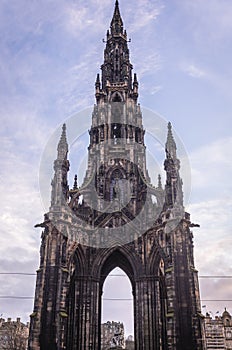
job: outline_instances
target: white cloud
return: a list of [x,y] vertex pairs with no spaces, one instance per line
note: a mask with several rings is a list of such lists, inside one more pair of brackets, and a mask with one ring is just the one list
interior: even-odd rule
[[[89,50],[88,53],[84,54],[78,62],[73,66],[68,69],[66,73],[66,78],[62,84],[62,89],[63,93],[60,97],[59,103],[63,106],[67,116],[73,113],[94,103],[94,83],[96,78],[96,74],[99,72],[100,62],[99,58],[94,47],[91,47],[92,50]],[[95,61],[95,65],[91,64]]]
[[232,4],[230,0],[211,0],[210,2],[206,1],[198,0],[193,1],[189,0],[182,2],[181,0],[181,5],[195,20],[195,33],[197,40],[204,40],[206,35],[208,40],[220,40],[228,36],[231,36],[232,24],[231,20],[232,12]]
[[[39,264],[39,255],[40,233],[33,228],[34,224],[41,222],[42,216],[41,203],[37,183],[37,168],[38,164],[34,162],[30,164],[24,160],[15,151],[15,154],[7,153],[1,156],[6,156],[7,160],[1,157],[1,161],[4,161],[4,174],[1,174],[0,193],[1,191],[1,209],[0,222],[1,226],[0,245],[0,255],[2,259],[0,262],[1,272],[34,272]],[[1,289],[1,295],[30,296],[34,296],[34,286],[35,281],[33,277],[8,276],[0,275]],[[28,321],[28,317],[32,310],[32,300],[26,300],[22,303],[20,300],[0,299],[0,307],[4,317],[22,317],[25,322]]]
[[163,87],[160,85],[156,85],[158,86],[153,86],[153,87],[150,91],[151,95],[155,95],[156,94],[160,91],[161,91]]
[[192,202],[188,205],[187,209],[191,214],[193,222],[201,223],[200,233],[196,233],[197,248],[195,251],[200,269],[213,271],[220,267],[217,260],[221,260],[222,253],[228,264],[224,265],[224,269],[230,266],[232,262],[230,256],[229,247],[231,243],[230,233],[231,229],[231,220],[230,218],[232,209],[231,188],[232,165],[231,161],[230,152],[232,145],[232,138],[228,138],[218,140],[208,145],[201,147],[189,155],[192,172]]
[[205,81],[212,87],[212,86],[216,88],[218,92],[231,99],[232,95],[230,87],[231,81],[231,72],[232,71],[228,70],[225,75],[225,72],[223,72],[224,67],[222,65],[219,70],[214,65],[211,61],[208,61],[208,65],[206,69],[205,65],[203,68],[200,64],[188,63],[181,63],[180,66],[180,70],[187,74],[189,76],[196,79],[202,79]]
[[140,79],[142,79],[144,75],[148,75],[150,76],[156,72],[161,68],[161,60],[159,54],[155,52],[151,52],[151,53],[146,55],[145,57],[141,55],[141,52],[139,55],[139,49],[138,47],[134,54],[136,58],[136,64],[138,68],[136,70]]
[[194,78],[201,78],[206,76],[207,75],[206,72],[202,69],[193,64],[189,64],[191,65],[185,65],[187,66],[183,67],[183,71],[187,73],[190,76]]
[[[13,156],[7,161],[5,161],[5,173],[3,177],[1,174],[1,182],[0,186],[1,190],[2,207],[1,210],[0,221],[2,228],[0,240],[1,240],[1,255],[10,258],[10,257],[17,260],[26,259],[36,254],[36,249],[38,249],[38,240],[33,229],[36,220],[41,220],[42,211],[39,192],[37,185],[37,173],[38,175],[37,165],[34,163],[30,165],[21,159],[20,157]],[[22,248],[28,251],[28,254],[24,256],[18,255],[11,256],[11,248],[23,247]]]
[[66,16],[67,16],[65,24],[68,31],[74,36],[80,36],[83,32],[88,31],[92,32],[94,28],[97,32],[101,27],[102,29],[102,23],[94,20],[94,17],[95,11],[92,11],[92,8],[86,4],[86,6],[82,7],[77,4],[73,3],[68,5],[65,10],[66,10]]
[[[207,305],[207,311],[212,310],[210,311],[216,312],[217,310],[222,311],[225,306],[232,308],[232,302],[226,301],[231,299],[231,279],[212,277],[215,276],[232,276],[232,266],[231,247],[232,243],[231,232],[231,223],[232,199],[228,197],[224,199],[214,199],[189,205],[188,210],[191,214],[192,222],[200,224],[200,228],[194,229],[194,245],[195,265],[199,272],[200,279],[200,287],[202,303]],[[210,278],[201,278],[201,276],[213,276]],[[215,300],[222,300],[220,301],[213,301]]]
[[[36,220],[42,221],[42,209],[38,184],[39,166],[41,153],[50,129],[40,120],[36,116],[32,111],[29,116],[21,110],[16,111],[12,105],[12,109],[2,111],[2,122],[1,149],[0,162],[5,165],[1,167],[0,172],[1,208],[0,221],[2,229],[0,237],[1,242],[0,246],[1,256],[5,256],[6,259],[12,259],[16,261],[26,260],[36,258],[38,254],[39,236],[33,228]],[[20,248],[28,252],[20,254]],[[17,251],[18,247],[18,254],[12,254],[12,250]]]
[[[31,2],[1,1],[0,26],[2,32],[0,69],[2,86],[1,109],[1,124],[5,134],[2,138],[1,159],[1,200],[2,206],[0,221],[2,229],[1,240],[1,254],[5,259],[0,262],[2,271],[24,270],[33,271],[38,264],[40,232],[32,226],[43,218],[37,182],[39,157],[47,138],[51,131],[51,125],[56,125],[64,116],[90,104],[94,101],[94,80],[102,61],[104,45],[100,42],[109,26],[113,11],[112,0],[91,0],[88,4],[84,1],[72,2],[67,1]],[[229,249],[231,242],[229,236],[231,229],[230,219],[231,205],[231,173],[230,152],[232,145],[232,139],[228,138],[204,147],[191,154],[194,203],[188,207],[194,221],[202,225],[195,235],[196,247],[196,267],[200,269],[200,273],[231,273],[231,261]],[[154,91],[154,82],[150,79],[152,74],[161,68],[162,60],[154,44],[154,24],[162,10],[162,2],[139,0],[135,4],[131,2],[119,2],[125,27],[133,37],[131,61],[136,64],[139,79],[149,78],[150,82],[141,85],[143,92]],[[212,0],[209,7],[207,2],[197,0],[181,2],[183,6],[188,5],[197,23],[195,37],[205,45],[206,35],[213,39],[231,35],[231,2]],[[30,295],[34,295],[34,281],[26,283],[28,289],[24,290],[25,280],[3,279],[2,290]],[[9,316],[31,313],[33,302],[16,304],[4,300],[2,307]],[[209,72],[200,64],[191,63],[185,67],[186,73],[195,78],[209,78]],[[231,290],[227,283],[223,284],[226,296]],[[213,81],[217,84],[221,75],[215,73]],[[12,17],[8,18],[4,9],[6,5]],[[220,288],[219,284],[215,282],[215,287]],[[230,86],[229,78],[226,87]],[[207,284],[204,290],[211,285]]]
[[[192,222],[201,224],[199,228],[194,229],[194,243],[195,263],[196,267],[199,271],[199,275],[206,275],[215,276],[232,275],[232,260],[230,247],[232,243],[231,232],[231,214],[232,210],[231,185],[232,167],[230,153],[232,142],[232,138],[224,138],[204,146],[190,154],[190,158],[192,167],[192,177],[193,201],[188,205],[187,209],[191,214]],[[223,300],[220,302],[203,301],[203,304],[207,304],[207,311],[211,310],[215,312],[219,309],[220,312],[224,306],[232,307],[232,303],[224,301],[230,299],[231,289],[231,285],[230,280],[218,278],[218,279],[213,278],[207,279],[200,278],[201,294],[201,298],[205,300]]]
[[231,190],[232,163],[231,160],[232,138],[228,137],[229,138],[220,139],[215,141],[210,144],[204,146],[191,153],[189,156],[191,164],[192,174],[192,184],[195,191],[204,190],[204,195],[206,195],[206,191],[208,191],[208,196],[215,196],[216,192],[218,197],[220,198],[230,194],[227,192]]
[[146,34],[150,29],[150,27],[158,17],[161,13],[164,6],[161,1],[151,1],[153,2],[146,0],[139,0],[136,2],[136,6],[131,7],[131,4],[129,4],[128,8],[126,13],[128,14],[128,30],[131,34],[141,32],[141,29],[145,30]]
[[[76,3],[68,2],[64,9],[65,17],[64,24],[69,32],[76,37],[82,35],[82,40],[84,35],[88,32],[88,37],[98,34],[104,35],[106,29],[109,25],[109,21],[110,21],[113,14],[113,8],[111,0],[105,0],[103,1],[92,1],[88,2],[80,1]],[[104,10],[108,9],[108,13],[111,9],[111,15],[109,15],[108,24],[105,18]]]

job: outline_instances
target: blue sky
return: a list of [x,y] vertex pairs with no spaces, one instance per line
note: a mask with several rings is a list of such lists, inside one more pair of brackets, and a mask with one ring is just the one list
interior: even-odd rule
[[[75,113],[94,105],[94,82],[103,60],[104,45],[102,41],[111,20],[114,4],[114,0],[63,0],[55,1],[1,0],[0,5],[0,69],[1,167],[0,171],[1,203],[0,267],[2,272],[18,271],[33,272],[38,268],[39,259],[40,231],[33,228],[34,224],[41,222],[44,209],[40,199],[39,176],[40,159],[50,137],[64,121]],[[231,151],[232,147],[232,91],[231,87],[232,75],[231,61],[232,51],[232,2],[228,0],[151,0],[120,0],[120,7],[125,27],[132,41],[129,45],[134,71],[138,74],[141,105],[156,112],[172,123],[176,133],[184,144],[191,166],[191,197],[185,208],[192,214],[192,221],[200,224],[202,228],[194,230],[195,240],[195,262],[200,275],[232,275],[231,241],[232,177]],[[202,299],[231,299],[232,291],[231,279],[200,279]],[[0,295],[34,295],[34,277],[1,277]],[[0,314],[6,317],[22,316],[25,321],[32,310],[32,301],[0,300]],[[208,312],[222,311],[225,305],[232,313],[232,302],[223,301],[218,303],[206,302]],[[127,323],[127,306],[119,312]],[[106,318],[110,317],[112,303],[107,308]],[[145,127],[151,125],[151,120],[144,120]],[[112,281],[109,291],[115,289]],[[86,123],[90,126],[91,120],[90,116]],[[75,168],[75,160],[73,156],[72,167]]]

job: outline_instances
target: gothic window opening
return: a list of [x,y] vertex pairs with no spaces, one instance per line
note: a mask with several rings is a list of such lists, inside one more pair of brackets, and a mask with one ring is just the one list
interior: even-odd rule
[[95,128],[93,131],[93,142],[97,144],[98,144],[99,140],[99,135],[98,128]]
[[67,242],[67,238],[65,237],[62,244],[62,263],[65,264],[66,262],[66,254]]
[[152,203],[157,205],[157,199],[155,195],[151,195]]
[[104,141],[104,125],[101,125],[100,130],[100,140],[103,141]]
[[120,94],[118,93],[114,94],[114,95],[112,99],[112,102],[122,102],[122,98]]
[[99,172],[95,179],[95,186],[98,193],[98,194],[103,195],[104,191],[104,186],[105,182],[104,177],[104,168],[102,164],[99,169]]
[[159,268],[159,270],[160,274],[164,276],[164,262],[162,258],[160,261]]
[[81,205],[83,201],[83,195],[80,195],[78,199],[78,204],[80,204]]
[[121,124],[113,124],[112,127],[112,135],[113,143],[116,144],[118,143],[118,139],[122,138],[121,137]]
[[137,143],[141,143],[141,130],[138,128],[136,128],[135,133],[135,140]]
[[130,139],[134,138],[133,137],[133,128],[130,124],[128,127],[128,134]]
[[118,71],[119,67],[117,61],[116,63],[116,68],[115,66],[116,70],[116,79],[118,75]]
[[112,125],[116,124],[120,124],[122,123],[123,111],[123,98],[120,93],[117,92],[112,95],[111,100],[112,104],[111,105],[111,117]]

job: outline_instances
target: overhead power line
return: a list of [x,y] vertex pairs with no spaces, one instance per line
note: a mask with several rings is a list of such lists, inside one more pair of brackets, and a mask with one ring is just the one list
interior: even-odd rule
[[35,273],[31,273],[17,272],[0,272],[0,275],[16,275],[31,276],[36,276],[36,275]]
[[[232,275],[199,275],[198,278],[207,279],[207,278],[220,279],[231,279],[232,277]],[[12,275],[29,276],[36,276],[36,273],[17,272],[16,272],[0,272],[0,275]],[[109,277],[129,277],[125,274],[110,274],[106,276]]]
[[215,276],[209,275],[199,275],[198,278],[203,278],[201,279],[206,278],[222,279],[228,279],[232,278],[232,276],[230,275]]
[[[199,301],[204,302],[232,302],[232,299],[202,299]],[[106,301],[133,301],[133,298],[104,298],[101,300]]]
[[0,299],[34,299],[34,297],[26,296],[0,296]]
[[[5,295],[7,296],[0,296],[0,299],[16,299],[31,300],[35,298],[31,296],[11,296]],[[202,299],[199,301],[204,302],[232,302],[232,299]],[[132,301],[135,299],[131,298],[102,298],[103,301]]]

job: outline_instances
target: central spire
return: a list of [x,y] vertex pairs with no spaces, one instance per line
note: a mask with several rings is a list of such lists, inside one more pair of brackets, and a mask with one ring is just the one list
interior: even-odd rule
[[115,8],[113,17],[111,23],[111,33],[112,35],[123,34],[123,22],[120,13],[118,0],[116,0],[115,4]]
[[123,23],[120,12],[118,0],[116,0],[113,16],[110,24],[110,28],[107,32],[106,39],[106,46],[104,52],[104,62],[101,67],[102,74],[101,82],[98,74],[95,85],[96,89],[96,97],[98,104],[100,100],[112,102],[112,95],[116,90],[122,96],[124,94],[125,98],[117,98],[117,102],[122,102],[126,97],[132,97],[135,102],[137,101],[138,93],[138,84],[136,76],[132,77],[132,71],[133,67],[130,61],[127,36],[126,30],[124,30]]

